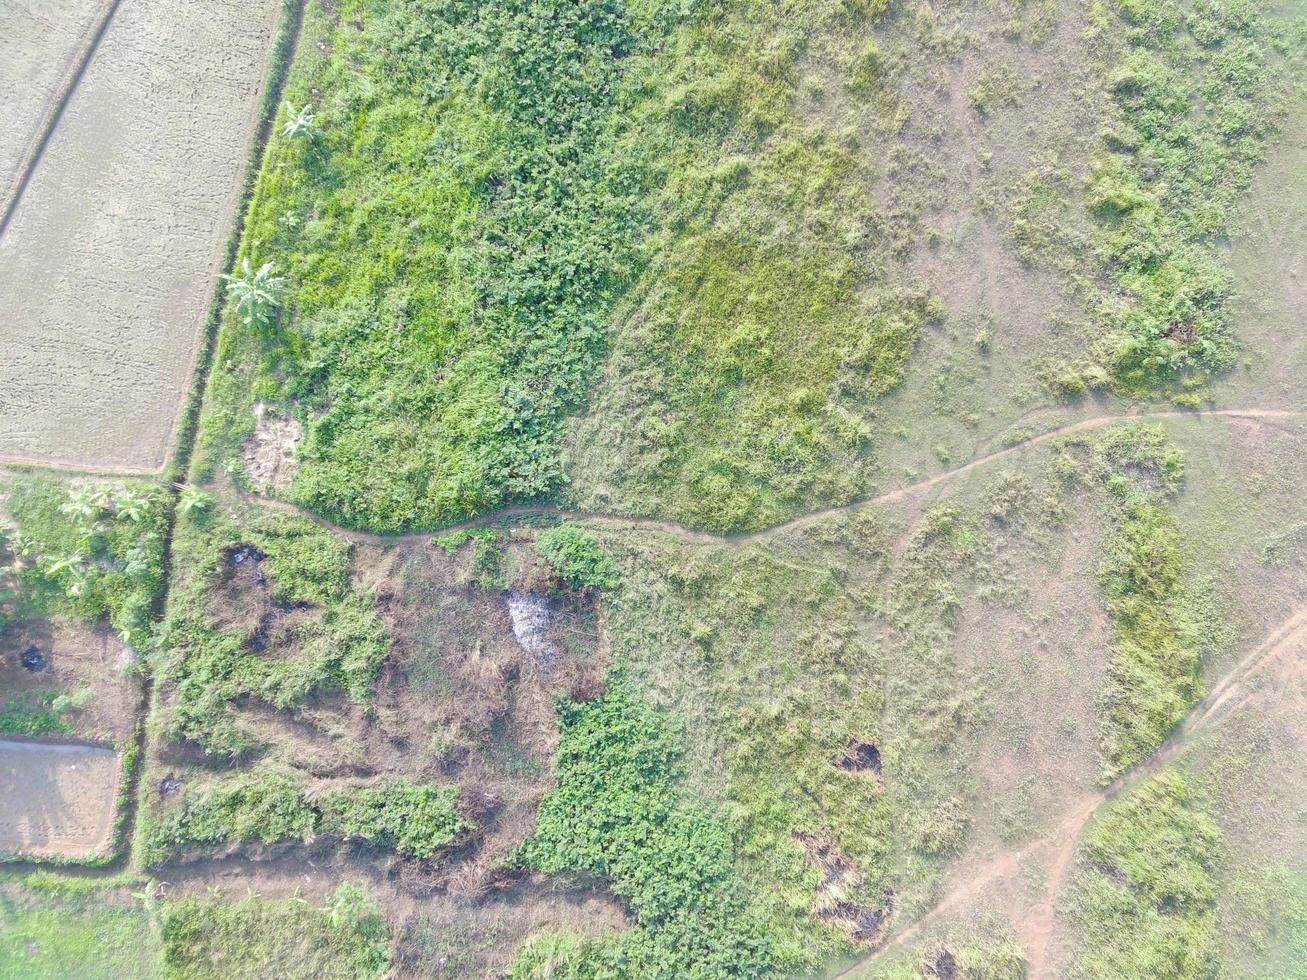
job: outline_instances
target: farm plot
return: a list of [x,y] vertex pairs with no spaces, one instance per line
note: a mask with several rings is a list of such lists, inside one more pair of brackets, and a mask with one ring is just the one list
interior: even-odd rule
[[280,6],[278,0],[226,0],[222,2],[134,0],[118,7],[0,238],[0,323],[7,351],[0,369],[0,457],[154,470],[164,461],[222,252],[221,245],[240,191],[240,175],[255,129],[256,106]]
[[57,109],[58,99],[81,58],[111,0],[18,0],[0,6],[0,90],[6,91],[6,111],[0,118],[0,215],[7,209],[10,198],[14,193],[23,168],[47,120]]
[[90,857],[106,849],[111,838],[118,779],[118,756],[113,750],[100,747],[0,740],[0,853],[64,857]]

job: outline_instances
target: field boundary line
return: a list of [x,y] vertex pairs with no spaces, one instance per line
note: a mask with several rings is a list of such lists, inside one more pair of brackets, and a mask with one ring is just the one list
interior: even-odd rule
[[65,75],[56,98],[43,116],[37,131],[38,135],[20,166],[16,179],[0,213],[0,237],[5,233],[39,163],[85,73],[119,8],[123,0],[107,0],[100,12],[99,17],[75,54]]

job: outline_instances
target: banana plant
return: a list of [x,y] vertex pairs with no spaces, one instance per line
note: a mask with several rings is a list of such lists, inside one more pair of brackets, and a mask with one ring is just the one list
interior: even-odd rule
[[276,274],[275,265],[271,262],[264,263],[256,271],[248,255],[243,260],[238,274],[225,274],[221,277],[227,282],[226,289],[237,301],[236,309],[246,326],[261,328],[270,325],[275,319],[285,294],[286,280]]

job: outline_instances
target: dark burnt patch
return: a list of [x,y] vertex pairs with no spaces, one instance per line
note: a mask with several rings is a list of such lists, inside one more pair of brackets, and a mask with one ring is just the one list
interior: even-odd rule
[[955,955],[946,948],[939,952],[932,963],[928,965],[928,971],[938,980],[956,980],[961,975]]
[[158,789],[161,795],[165,797],[172,797],[178,794],[181,790],[184,784],[184,779],[171,772],[158,781]]
[[31,672],[37,672],[44,669],[48,664],[48,660],[44,653],[37,647],[33,645],[27,648],[22,654],[20,660],[23,668]]
[[869,772],[880,776],[882,769],[882,760],[880,751],[874,742],[854,739],[850,742],[844,753],[835,763],[836,767],[847,772]]

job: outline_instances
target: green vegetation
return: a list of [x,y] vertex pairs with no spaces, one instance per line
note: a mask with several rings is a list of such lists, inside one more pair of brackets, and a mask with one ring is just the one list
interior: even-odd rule
[[925,944],[923,949],[911,952],[889,953],[869,971],[855,975],[864,980],[933,980],[950,975],[947,971],[950,963],[955,972],[950,974],[960,980],[1025,980],[1027,973],[1025,951],[1001,919],[982,920],[966,929],[952,928],[941,938]]
[[323,793],[310,793],[298,779],[279,772],[260,771],[217,781],[196,789],[188,789],[177,808],[152,816],[142,851],[145,864],[160,864],[179,848],[195,844],[250,842],[272,843],[309,840],[319,833],[368,843],[420,859],[432,858],[467,828],[454,806],[458,796],[457,787],[419,785],[402,778],[377,787],[331,789]]
[[1206,813],[1199,789],[1190,778],[1173,771],[1154,778],[1118,803],[1093,827],[1082,849],[1070,899],[1071,915],[1081,931],[1080,946],[1075,952],[1070,976],[1087,980],[1132,980],[1143,976],[1177,980],[1217,975],[1217,951],[1214,944],[1216,896],[1214,876],[1220,855],[1221,831]]
[[84,706],[93,694],[91,688],[81,688],[70,696],[51,689],[33,689],[8,693],[0,710],[0,734],[11,734],[31,736],[72,734],[73,730],[66,716]]
[[334,791],[323,795],[315,802],[322,813],[322,828],[326,832],[396,850],[399,854],[428,860],[453,841],[467,826],[454,808],[458,795],[458,788],[414,784],[402,778],[380,787]]
[[1173,0],[1114,0],[1110,9],[1125,22],[1127,42],[1109,82],[1111,109],[1089,193],[1100,227],[1098,246],[1109,283],[1095,314],[1104,332],[1099,354],[1118,384],[1131,395],[1193,389],[1232,363],[1236,349],[1229,304],[1233,286],[1219,242],[1282,114],[1269,22],[1260,4],[1246,0],[1219,2]]
[[[293,707],[314,691],[339,687],[356,703],[365,704],[390,646],[386,628],[373,609],[372,597],[352,588],[349,543],[307,520],[256,513],[241,521],[205,510],[179,520],[174,537],[175,576],[163,629],[164,653],[158,666],[158,683],[168,696],[159,719],[165,737],[191,740],[209,751],[236,754],[253,748],[249,734],[238,727],[226,705],[238,696],[251,695],[279,708]],[[260,654],[272,625],[293,613],[301,615],[277,657]],[[243,574],[248,580],[238,595],[224,593],[224,583]],[[214,623],[223,621],[236,623],[225,628]]]
[[[285,293],[285,278],[277,275],[273,263],[265,263],[255,271],[247,255],[243,260],[240,273],[236,275],[225,275],[221,278],[227,281],[226,289],[235,302],[235,312],[247,328],[263,329],[273,324]],[[301,125],[301,119],[288,120],[285,132],[289,135],[295,135],[294,126]]]
[[287,329],[276,337],[250,332],[230,315],[222,332],[199,458],[201,473],[229,454],[251,427],[253,399],[296,404],[309,421],[292,497],[342,521],[385,530],[451,522],[513,497],[530,497],[553,490],[560,476],[556,447],[566,413],[577,407],[605,346],[605,312],[630,279],[635,222],[629,201],[636,176],[615,143],[625,114],[623,79],[641,44],[626,12],[601,2],[542,4],[352,0],[334,15],[311,3],[303,50],[287,91],[291,103],[315,105],[312,140],[290,132],[271,140],[247,220],[241,254],[286,270],[291,307]]
[[300,898],[278,902],[252,897],[234,903],[215,898],[190,898],[162,906],[164,976],[177,980],[253,980],[273,976],[290,980],[361,980],[385,975],[389,962],[387,926],[361,887],[344,882],[323,908],[316,908]]
[[1098,449],[1106,466],[1112,527],[1107,556],[1099,572],[1113,624],[1114,644],[1103,726],[1103,778],[1110,779],[1152,753],[1201,696],[1201,668],[1208,657],[1227,637],[1208,581],[1193,575],[1193,561],[1164,498],[1178,489],[1183,476],[1183,459],[1161,430],[1153,426],[1125,425],[1108,430]]
[[[654,712],[618,681],[601,700],[562,706],[557,788],[541,804],[536,832],[521,849],[520,859],[531,867],[548,872],[584,872],[609,879],[615,892],[628,900],[638,923],[633,930],[594,942],[563,943],[569,952],[554,963],[555,976],[594,977],[618,975],[656,977],[768,976],[775,970],[772,955],[758,922],[751,916],[734,873],[731,839],[718,822],[702,810],[679,801],[676,786],[680,753]],[[541,956],[538,944],[529,955],[533,961]],[[519,961],[518,974],[527,968]]]
[[536,538],[536,545],[541,555],[570,588],[615,589],[620,581],[615,566],[592,535],[581,526],[566,523],[541,531]]
[[46,615],[63,613],[93,624],[105,615],[124,640],[134,646],[147,645],[153,633],[152,608],[164,582],[164,547],[170,502],[168,494],[156,486],[131,483],[69,483],[43,478],[12,478],[9,482],[8,509],[18,527],[10,536],[9,547],[18,560],[19,603]]
[[161,975],[159,937],[148,913],[139,903],[113,889],[103,889],[93,884],[90,888],[68,888],[61,885],[54,890],[5,886],[0,892],[0,976],[33,980],[63,980],[72,976],[82,980],[150,980]]

